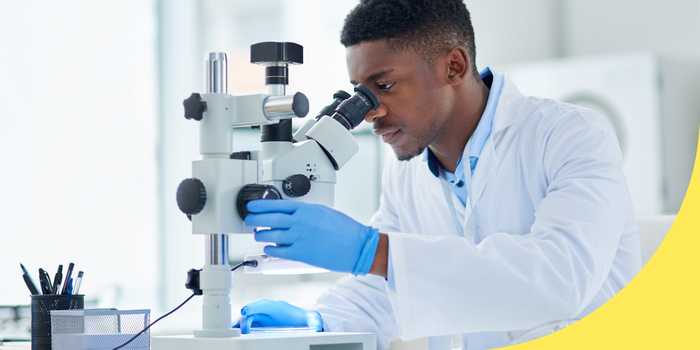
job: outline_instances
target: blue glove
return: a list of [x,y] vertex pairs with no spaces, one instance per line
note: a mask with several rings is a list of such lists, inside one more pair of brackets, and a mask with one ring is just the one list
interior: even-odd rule
[[297,307],[283,301],[276,301],[265,299],[261,299],[244,306],[241,310],[242,317],[233,325],[233,328],[241,328],[241,333],[246,334],[250,333],[251,326],[258,327],[271,327],[276,326],[299,327],[315,327],[317,332],[321,332],[323,328],[323,322],[321,316],[318,311],[305,309]]
[[337,272],[348,272],[354,275],[367,275],[373,263],[380,236],[377,229],[362,225],[344,214],[324,206],[287,200],[256,200],[248,203],[247,208],[251,213],[245,219],[246,225],[253,227],[270,227],[271,229],[257,231],[255,235],[256,242],[273,242],[278,246],[266,246],[264,252],[269,256],[298,261]]

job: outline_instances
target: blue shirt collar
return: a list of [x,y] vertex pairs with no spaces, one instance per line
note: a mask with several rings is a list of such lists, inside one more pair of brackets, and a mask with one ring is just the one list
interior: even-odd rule
[[[492,130],[493,120],[496,108],[504,82],[503,76],[492,72],[489,66],[480,72],[482,80],[490,90],[489,95],[485,109],[475,130],[471,137],[471,145],[469,150],[464,149],[464,153],[468,152],[470,160],[470,165],[472,173],[476,165],[476,162]],[[426,147],[422,155],[422,160],[428,163],[428,168],[434,176],[439,177],[439,167],[440,165],[438,160],[430,149]],[[457,167],[461,167],[462,157],[458,162]]]

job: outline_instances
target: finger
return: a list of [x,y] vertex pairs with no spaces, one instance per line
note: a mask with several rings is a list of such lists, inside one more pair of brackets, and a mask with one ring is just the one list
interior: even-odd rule
[[264,253],[269,256],[279,258],[286,259],[290,259],[290,256],[292,256],[292,247],[288,246],[266,246],[264,249]]
[[253,302],[252,302],[245,306],[241,310],[241,314],[245,316],[249,316],[257,314],[266,314],[273,313],[276,309],[275,305],[277,302],[272,300],[266,299],[259,299]]
[[285,200],[257,200],[251,201],[247,203],[247,209],[251,212],[255,213],[278,212],[283,213],[292,214],[301,207],[309,205],[308,204],[289,200],[283,199]]
[[241,316],[232,324],[232,328],[240,328],[241,324],[241,321],[245,320],[245,316]]
[[244,220],[246,225],[252,227],[267,227],[279,229],[284,229],[289,227],[294,224],[295,220],[293,216],[289,214],[283,213],[276,213],[268,213],[250,214],[246,216]]
[[250,333],[250,329],[254,320],[255,316],[253,315],[251,316],[247,316],[244,323],[241,326],[241,333],[244,334],[248,334]]
[[262,230],[255,233],[254,237],[257,242],[267,242],[274,243],[282,245],[290,245],[294,243],[298,238],[298,234],[292,232],[288,230]]

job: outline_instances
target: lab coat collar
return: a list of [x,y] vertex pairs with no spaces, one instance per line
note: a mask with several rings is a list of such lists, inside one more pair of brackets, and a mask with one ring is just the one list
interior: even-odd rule
[[423,152],[422,157],[423,162],[427,162],[428,167],[430,171],[435,177],[439,177],[439,162],[438,160],[431,150],[430,150],[427,146]]
[[[482,194],[491,175],[499,163],[495,149],[497,146],[494,142],[498,133],[502,132],[516,120],[519,110],[521,101],[525,97],[517,88],[504,72],[504,84],[494,116],[492,130],[491,134],[486,141],[480,155],[478,166],[474,170],[473,175],[467,181],[469,195],[473,208],[475,208]],[[478,226],[478,221],[474,223]]]
[[516,120],[522,99],[525,97],[519,90],[508,76],[508,73],[502,73],[504,80],[503,88],[501,92],[501,97],[507,97],[505,98],[500,98],[494,116],[492,128],[492,135],[503,130],[512,124]]
[[472,205],[465,214],[465,216],[472,215],[473,208],[475,207],[479,200],[493,171],[495,170],[499,163],[496,155],[493,141],[493,137],[489,137],[486,142],[480,156],[478,166],[475,168],[472,176],[466,176],[469,174],[465,174],[465,180],[467,183],[468,194],[470,198]]

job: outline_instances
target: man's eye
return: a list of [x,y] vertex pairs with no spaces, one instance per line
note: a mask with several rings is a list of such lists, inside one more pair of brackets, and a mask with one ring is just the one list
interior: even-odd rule
[[378,86],[379,90],[383,90],[385,91],[392,87],[394,85],[393,81],[392,83],[379,83]]

